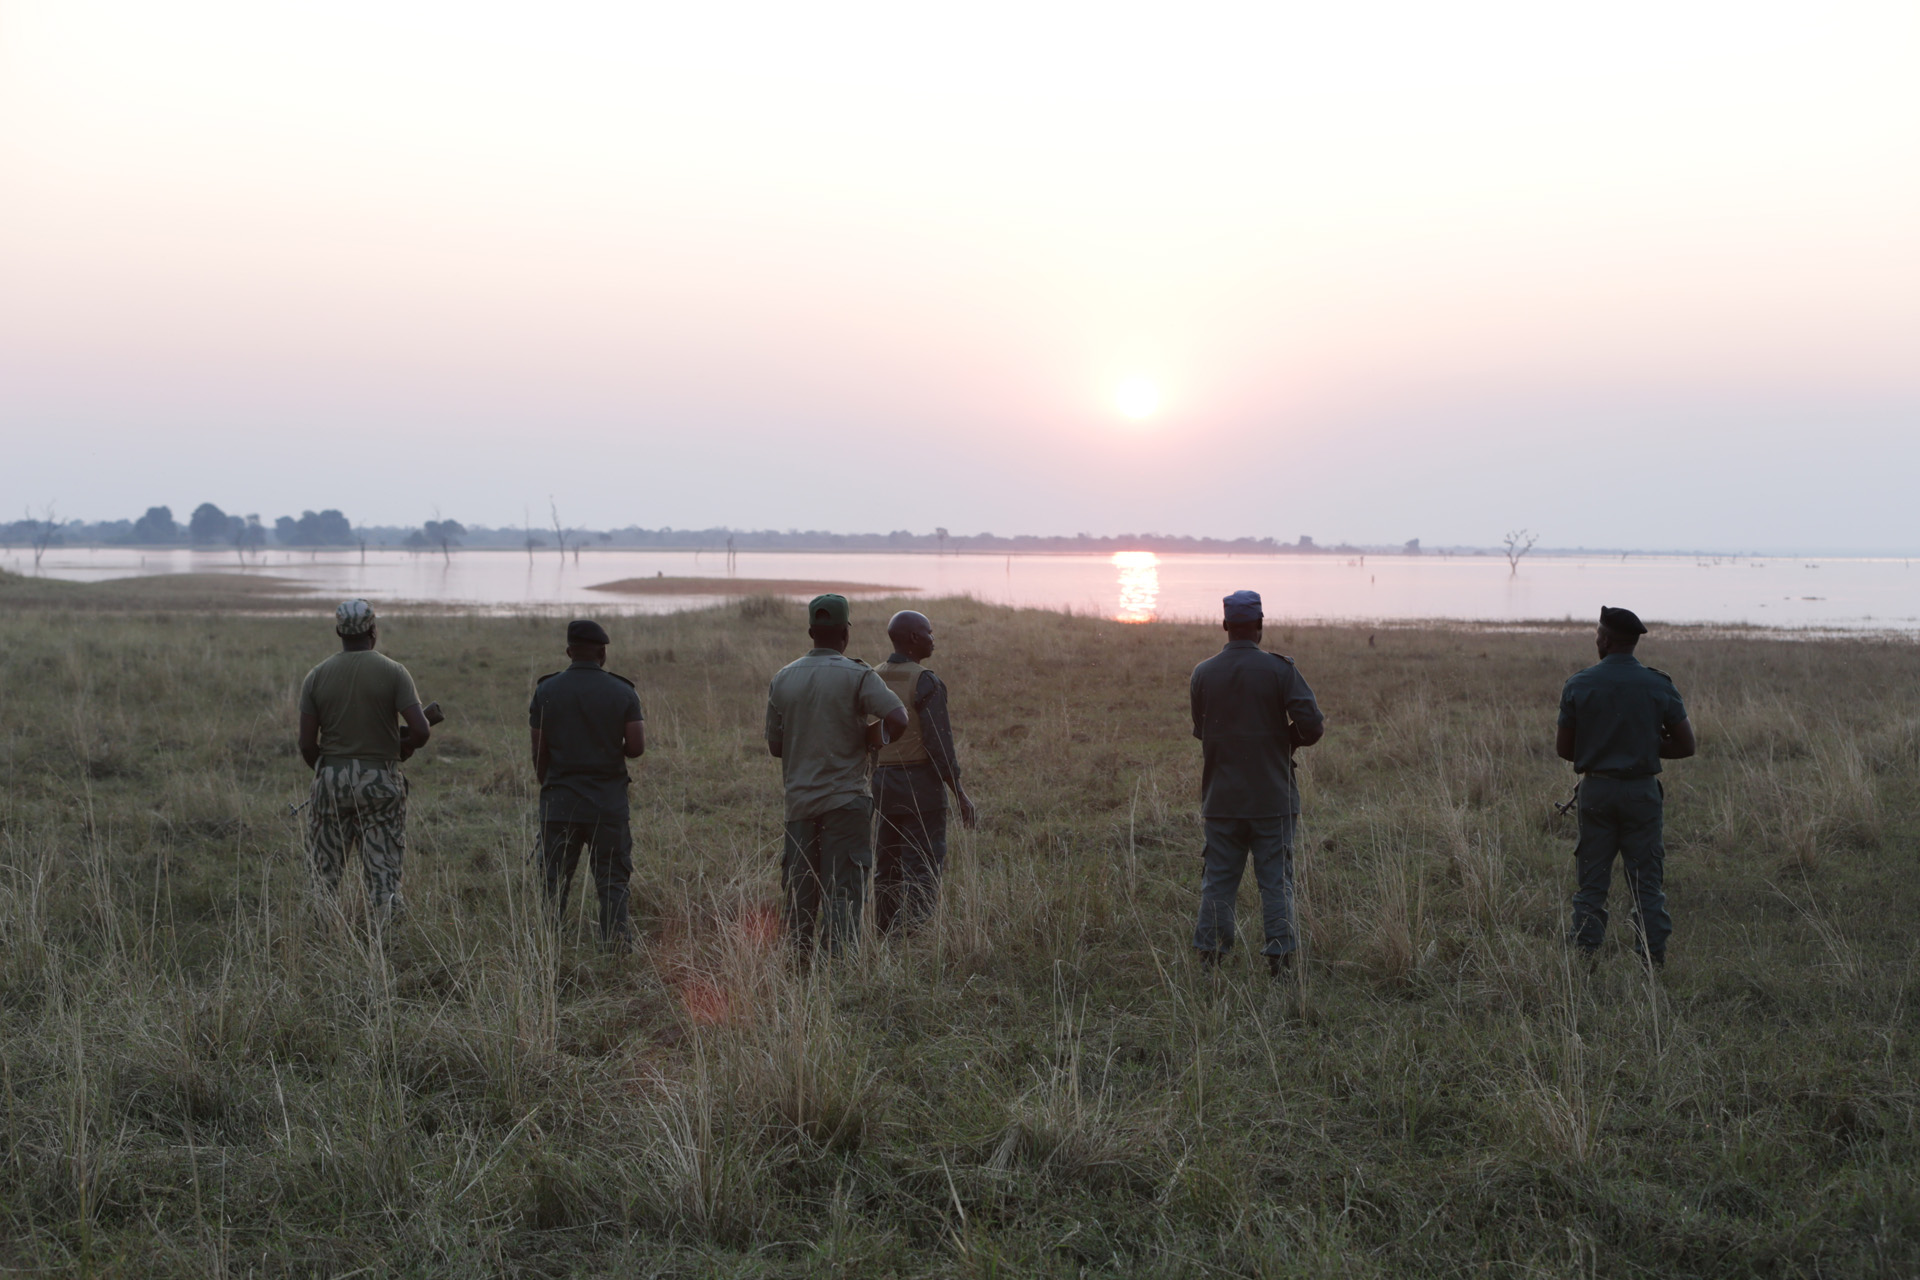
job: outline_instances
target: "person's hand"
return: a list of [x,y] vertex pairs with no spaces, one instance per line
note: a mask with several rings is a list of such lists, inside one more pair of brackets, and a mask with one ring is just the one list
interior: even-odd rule
[[965,792],[961,791],[958,796],[962,825],[965,830],[975,830],[978,826],[978,811],[976,805]]

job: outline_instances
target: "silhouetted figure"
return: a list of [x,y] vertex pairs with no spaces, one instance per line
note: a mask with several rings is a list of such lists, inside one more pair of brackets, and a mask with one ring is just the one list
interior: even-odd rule
[[1641,664],[1633,653],[1646,628],[1631,610],[1603,606],[1594,640],[1600,661],[1569,678],[1563,687],[1556,739],[1556,754],[1573,763],[1579,779],[1577,798],[1579,834],[1576,850],[1577,880],[1569,941],[1591,957],[1601,945],[1609,917],[1606,906],[1615,855],[1619,856],[1637,910],[1640,953],[1654,965],[1662,965],[1672,925],[1664,897],[1663,790],[1659,780],[1661,760],[1692,757],[1697,744],[1682,700],[1669,676]]
[[1229,639],[1221,652],[1196,666],[1189,682],[1193,733],[1203,743],[1202,806],[1206,843],[1201,903],[1193,943],[1203,962],[1216,966],[1233,943],[1236,894],[1250,856],[1261,895],[1266,956],[1271,974],[1280,976],[1298,945],[1294,920],[1292,852],[1300,809],[1293,763],[1293,750],[1319,741],[1325,723],[1312,692],[1290,658],[1262,651],[1263,609],[1258,593],[1242,590],[1223,598],[1223,627]]

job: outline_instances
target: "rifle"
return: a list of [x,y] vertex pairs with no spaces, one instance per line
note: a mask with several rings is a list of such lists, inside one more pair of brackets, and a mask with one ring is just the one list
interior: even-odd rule
[[1557,815],[1563,817],[1574,811],[1577,806],[1579,791],[1580,780],[1576,777],[1573,792],[1565,802],[1554,802],[1553,807]]

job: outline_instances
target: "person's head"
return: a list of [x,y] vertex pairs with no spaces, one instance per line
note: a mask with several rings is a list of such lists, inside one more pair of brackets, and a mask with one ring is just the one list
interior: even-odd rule
[[568,624],[566,653],[571,661],[582,661],[604,666],[610,638],[602,626],[592,620],[575,620]]
[[808,605],[809,635],[817,647],[844,652],[850,641],[850,606],[845,597],[837,594],[827,593],[815,597]]
[[929,657],[934,651],[934,639],[930,619],[918,611],[906,610],[894,614],[887,624],[887,634],[894,650],[917,662]]
[[374,648],[377,641],[376,615],[370,603],[364,599],[354,599],[340,603],[335,610],[336,633],[341,639],[343,650],[354,651]]
[[1632,654],[1639,639],[1648,630],[1633,611],[1615,607],[1602,607],[1596,633],[1596,652],[1603,658],[1612,654]]
[[1223,627],[1230,640],[1259,640],[1263,630],[1263,606],[1259,593],[1249,590],[1240,590],[1223,597]]

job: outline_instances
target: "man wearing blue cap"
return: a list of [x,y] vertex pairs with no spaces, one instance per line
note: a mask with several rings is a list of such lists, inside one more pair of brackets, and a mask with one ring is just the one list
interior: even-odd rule
[[643,709],[633,682],[604,668],[611,637],[596,620],[575,620],[566,629],[568,668],[539,678],[529,705],[531,751],[540,790],[541,844],[547,897],[557,923],[563,917],[583,850],[588,851],[599,909],[599,929],[602,944],[623,949],[630,945],[629,903],[632,863],[627,761],[641,758],[645,749]]
[[1203,963],[1216,967],[1233,942],[1235,901],[1248,858],[1252,859],[1262,901],[1266,956],[1270,974],[1277,977],[1290,967],[1297,942],[1292,905],[1292,846],[1299,813],[1299,794],[1294,774],[1293,751],[1319,741],[1325,724],[1313,694],[1290,658],[1261,650],[1263,611],[1259,594],[1244,589],[1224,597],[1224,650],[1195,667],[1189,684],[1194,736],[1203,743],[1202,810],[1205,832],[1205,862],[1200,909],[1193,944]]
[[1569,941],[1590,957],[1598,952],[1609,919],[1605,905],[1617,854],[1638,913],[1640,953],[1653,965],[1663,965],[1672,925],[1664,896],[1663,791],[1659,778],[1662,760],[1691,757],[1697,748],[1684,703],[1668,675],[1641,664],[1633,654],[1646,628],[1632,610],[1603,606],[1594,639],[1600,661],[1568,678],[1563,689],[1556,738],[1556,754],[1573,763],[1580,778],[1577,793],[1579,836],[1576,848],[1577,880]]

